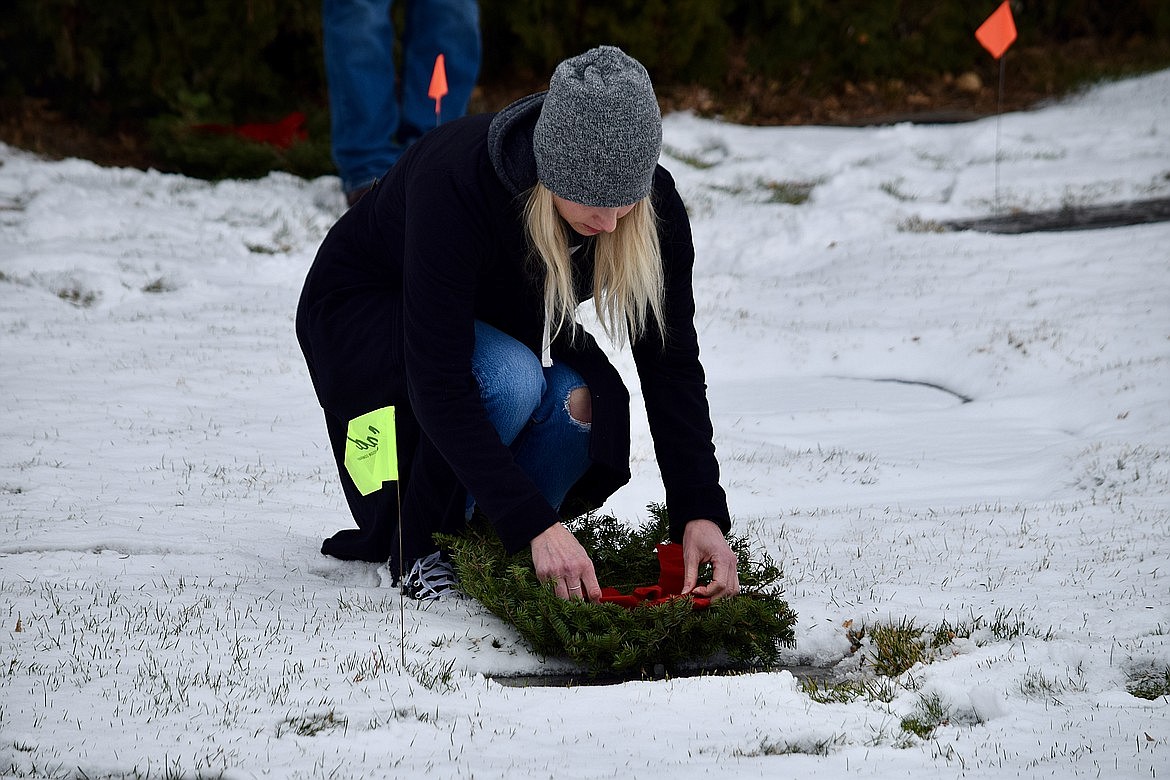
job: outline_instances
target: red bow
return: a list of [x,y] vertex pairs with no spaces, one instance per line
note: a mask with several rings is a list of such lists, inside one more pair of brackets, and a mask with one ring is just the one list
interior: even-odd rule
[[613,603],[631,609],[642,605],[655,606],[683,598],[689,599],[695,609],[703,609],[710,605],[711,599],[681,594],[685,572],[683,560],[683,547],[676,543],[663,543],[656,546],[660,570],[658,585],[635,588],[631,594],[623,594],[614,587],[603,587],[600,603]]

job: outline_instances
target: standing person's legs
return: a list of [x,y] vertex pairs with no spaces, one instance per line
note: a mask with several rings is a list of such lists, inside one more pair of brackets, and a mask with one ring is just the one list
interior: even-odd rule
[[[403,43],[401,120],[397,139],[400,146],[405,147],[437,124],[437,120],[447,121],[464,116],[479,73],[481,50],[478,0],[412,0],[408,7]],[[441,115],[436,118],[435,103],[428,93],[436,59],[440,53],[444,55],[445,67],[449,92],[440,102]]]
[[391,0],[323,0],[322,16],[325,67],[328,80],[333,156],[341,177],[343,189],[347,194],[368,186],[395,162],[398,152],[392,144],[399,122],[399,109],[396,91],[394,59],[394,29],[390,14]]
[[499,433],[502,441],[512,449],[516,460],[554,508],[559,508],[570,488],[589,467],[588,447],[590,427],[588,416],[588,393],[583,380],[574,370],[561,363],[545,369],[536,355],[513,338],[481,322],[477,322],[473,369],[488,416]]

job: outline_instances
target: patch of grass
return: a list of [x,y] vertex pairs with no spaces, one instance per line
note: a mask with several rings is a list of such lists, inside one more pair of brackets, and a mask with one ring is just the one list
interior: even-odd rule
[[394,598],[383,595],[368,595],[355,590],[349,590],[339,593],[337,600],[337,609],[343,612],[382,614],[391,614],[397,612],[398,607]]
[[843,745],[848,741],[844,734],[835,734],[824,738],[811,738],[800,740],[791,740],[779,742],[761,741],[760,745],[754,752],[738,751],[734,754],[738,757],[753,757],[787,755],[802,755],[825,756],[829,755],[833,748]]
[[454,673],[455,657],[445,662],[434,661],[418,662],[409,662],[406,667],[408,672],[422,685],[429,690],[447,692],[454,691],[456,687],[453,681]]
[[950,711],[937,694],[930,694],[919,697],[914,713],[902,719],[900,726],[903,731],[923,739],[929,739],[938,727],[949,723],[951,719]]
[[942,223],[935,220],[929,220],[916,216],[912,216],[899,223],[897,227],[900,232],[921,233],[942,233],[947,232],[947,227]]
[[851,703],[858,700],[875,701],[885,703],[891,703],[901,691],[901,686],[889,678],[859,678],[834,682],[805,678],[800,681],[801,690],[814,701],[821,703]]
[[723,141],[711,141],[695,152],[688,152],[666,144],[662,148],[663,154],[668,156],[698,170],[705,170],[715,167],[730,153]]
[[339,670],[353,682],[358,683],[378,677],[389,668],[381,647],[370,653],[362,655],[358,654],[350,655],[339,664]]
[[899,676],[927,658],[927,647],[924,638],[925,630],[914,625],[913,620],[905,619],[898,625],[874,625],[869,634],[871,650],[866,655],[875,673],[889,677]]
[[332,709],[326,713],[286,718],[277,725],[276,730],[277,738],[290,733],[299,736],[313,736],[340,728],[345,732],[348,727],[348,719],[344,717],[338,717]]
[[156,294],[172,292],[178,289],[175,285],[171,283],[164,278],[161,277],[141,287],[141,292],[149,294]]
[[879,185],[879,189],[888,195],[901,202],[908,202],[917,200],[917,196],[909,193],[903,189],[905,181],[902,177],[883,182]]
[[758,179],[753,186],[745,184],[729,185],[711,185],[711,189],[733,196],[748,196],[754,200],[761,189],[766,195],[763,202],[770,204],[801,205],[808,201],[814,188],[820,182],[810,181],[777,181]]
[[760,181],[761,186],[769,193],[767,200],[768,203],[799,205],[806,203],[809,199],[813,190],[818,182],[804,181]]
[[57,298],[80,308],[89,308],[96,304],[98,296],[95,292],[83,290],[77,287],[67,287],[56,290]]
[[[1052,639],[1052,630],[1040,631],[1030,626],[1010,608],[998,610],[991,619],[977,616],[956,624],[945,621],[933,627],[920,627],[908,618],[899,623],[854,627],[852,622],[846,623],[847,635],[853,646],[852,653],[861,653],[861,671],[845,680],[827,680],[805,679],[800,682],[801,690],[814,701],[825,704],[861,701],[889,703],[905,692],[918,689],[918,680],[906,673],[919,664],[927,664],[954,653],[953,645],[958,640],[966,640],[980,646],[1027,636],[1046,641]],[[903,727],[903,733],[930,732],[941,720],[931,726],[931,717],[936,714],[930,707],[923,707],[925,713],[915,713]],[[1032,690],[1039,690],[1038,686],[1059,687],[1061,692],[1083,689],[1083,684],[1073,677],[1065,681],[1045,681],[1037,677],[1020,683]]]
[[937,650],[949,645],[957,639],[968,639],[981,646],[994,642],[1008,641],[1022,637],[1029,637],[1049,642],[1053,637],[1053,629],[1040,630],[1030,625],[1011,608],[1001,608],[989,619],[979,615],[953,625],[946,620],[930,631],[930,647]]
[[249,252],[256,254],[269,255],[285,254],[291,251],[292,247],[286,244],[280,244],[275,246],[266,244],[254,243],[246,243],[245,245]]
[[1070,676],[1063,679],[1054,675],[1049,677],[1037,670],[1028,670],[1018,684],[1018,689],[1024,695],[1031,698],[1059,701],[1060,696],[1069,692],[1084,692],[1087,687],[1082,674],[1079,678]]
[[734,185],[711,184],[708,189],[735,197],[745,196],[754,190],[745,185],[740,184]]
[[998,609],[987,628],[992,636],[996,641],[1006,641],[1025,636],[1049,641],[1054,637],[1051,627],[1045,631],[1040,631],[1031,627],[1019,616],[1014,616],[1011,608]]

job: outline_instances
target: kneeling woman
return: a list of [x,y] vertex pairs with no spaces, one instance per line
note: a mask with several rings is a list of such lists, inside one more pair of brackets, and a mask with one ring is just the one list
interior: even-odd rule
[[[322,552],[344,559],[391,561],[391,570],[407,569],[406,588],[415,595],[431,595],[447,582],[431,534],[459,531],[474,505],[488,518],[510,553],[529,545],[537,574],[564,598],[599,599],[600,587],[585,551],[560,521],[599,506],[629,478],[629,393],[596,342],[574,319],[578,302],[592,298],[606,335],[632,347],[664,487],[673,540],[683,543],[687,589],[713,599],[737,593],[736,557],[723,537],[731,523],[719,476],[693,318],[692,269],[694,254],[688,218],[671,176],[658,165],[662,123],[651,81],[642,65],[614,47],[600,47],[560,63],[546,92],[523,98],[497,114],[462,118],[430,131],[330,230],[308,275],[297,313],[297,332],[326,422],[348,502],[358,526],[326,539]],[[396,406],[401,500],[388,488],[362,496],[343,467],[348,420],[389,405]],[[713,582],[695,588],[698,567],[713,564]]]

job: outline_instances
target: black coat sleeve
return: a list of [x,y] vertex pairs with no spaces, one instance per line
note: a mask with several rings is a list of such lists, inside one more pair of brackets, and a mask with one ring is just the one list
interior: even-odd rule
[[695,255],[688,216],[670,175],[660,167],[656,173],[655,194],[664,269],[665,295],[665,335],[652,326],[632,348],[639,376],[652,438],[665,489],[672,539],[680,542],[685,524],[693,519],[709,519],[719,524],[725,534],[731,527],[726,495],[719,483],[719,468],[715,453],[705,379],[694,322],[695,309],[692,276]]
[[[509,551],[516,551],[559,518],[504,444],[486,415],[471,368],[474,339],[475,302],[479,281],[499,242],[496,232],[509,214],[494,204],[492,187],[467,175],[467,171],[447,171],[428,165],[410,176],[405,205],[403,267],[405,365],[408,396],[421,430],[490,520]],[[407,496],[403,509],[405,520],[411,511],[426,511],[427,498]]]

